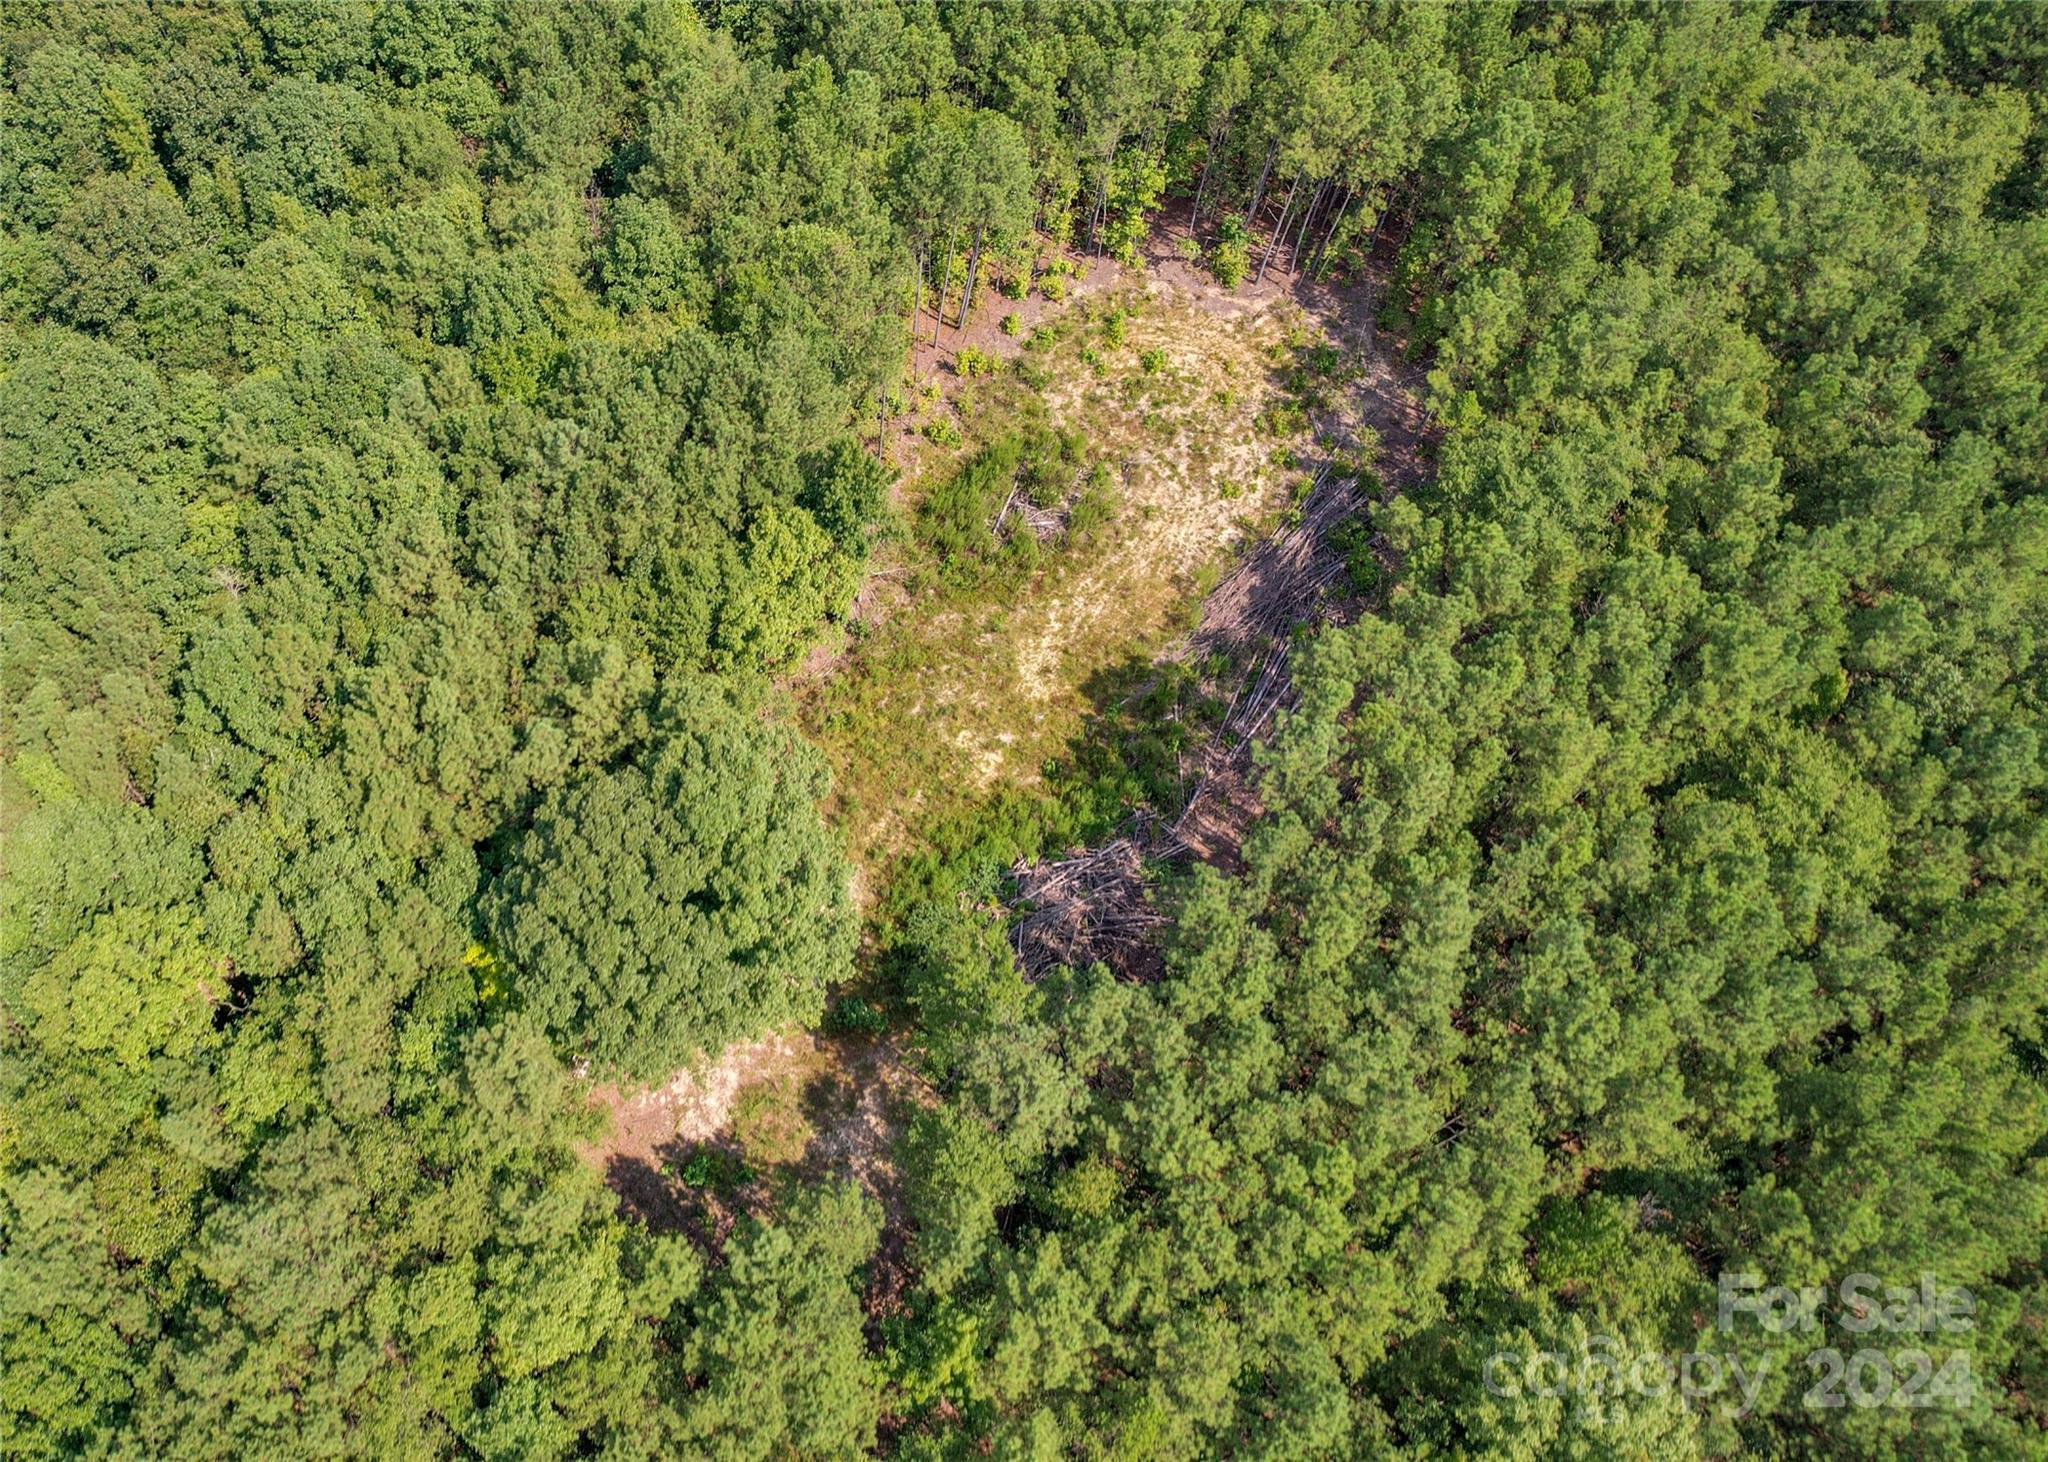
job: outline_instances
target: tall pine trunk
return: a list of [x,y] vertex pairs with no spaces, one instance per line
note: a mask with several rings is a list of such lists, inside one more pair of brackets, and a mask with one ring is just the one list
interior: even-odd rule
[[977,281],[979,259],[985,235],[985,228],[977,227],[971,247],[964,294],[959,312],[957,329],[964,333],[968,320]]
[[1292,184],[1278,224],[1270,238],[1255,281],[1255,287],[1262,283],[1275,250],[1283,238],[1290,216],[1294,199],[1298,190],[1299,182],[1298,177]]
[[1206,193],[1206,182],[1219,149],[1227,142],[1229,133],[1229,120],[1227,115],[1224,122],[1210,134],[1208,145],[1201,171],[1198,177],[1198,186],[1191,210],[1189,226],[1191,233],[1199,228],[1202,202]]
[[1266,188],[1277,153],[1277,140],[1270,143],[1253,192],[1252,199],[1245,215],[1245,222],[1248,229],[1255,226],[1255,221],[1264,199]]
[[1376,220],[1367,245],[1368,255],[1375,247],[1385,222],[1395,203],[1394,195],[1390,192]]
[[1300,253],[1311,223],[1324,201],[1330,185],[1327,180],[1320,184],[1302,218],[1295,242],[1290,253],[1289,268],[1291,273],[1297,271],[1300,263]]
[[1354,191],[1347,186],[1342,200],[1330,226],[1323,236],[1311,259],[1310,269],[1312,274],[1320,269],[1354,198]]
[[913,305],[910,322],[913,339],[913,350],[911,359],[913,382],[917,379],[915,359],[915,347],[918,336],[918,317],[921,312],[923,290],[927,268],[927,257],[924,249],[913,246],[914,285],[913,290]]
[[947,291],[950,287],[950,272],[957,234],[957,230],[949,231],[948,240],[945,250],[935,304],[935,323],[932,343],[936,347],[939,343],[940,328],[943,322],[944,303]]

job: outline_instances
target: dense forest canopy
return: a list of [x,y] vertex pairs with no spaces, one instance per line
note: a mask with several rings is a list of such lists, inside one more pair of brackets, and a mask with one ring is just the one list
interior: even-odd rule
[[[1439,5],[1170,1],[16,4],[0,7],[0,582],[7,642],[0,683],[0,1451],[10,1456],[953,1457],[2043,1455],[2048,1429],[2048,11],[2034,5]],[[894,507],[861,433],[899,408],[915,320],[942,332],[1057,249],[1132,257],[1163,212],[1196,230],[1218,275],[1386,273],[1385,314],[1428,368],[1434,473],[1354,526],[1379,548],[1356,622],[1304,632],[1240,869],[1162,873],[1164,974],[1020,970],[978,868],[942,872],[862,941],[820,760],[790,727],[774,685],[848,608]],[[935,1092],[902,1141],[903,1233],[853,1187],[799,1184],[711,1241],[627,1216],[587,1162],[586,1079],[652,1079],[773,1026],[820,1020],[831,988],[860,979],[890,1008]],[[1925,1406],[1810,1408],[1809,1337],[1716,1325],[1717,1275],[1803,1286],[1860,1274],[1969,1288],[1968,1392]],[[1769,1364],[1754,1406],[1496,1394],[1489,1355],[1582,1348],[1596,1334],[1635,1356],[1740,1347]],[[886,1316],[863,1312],[864,1275],[898,1241],[913,1282]]]

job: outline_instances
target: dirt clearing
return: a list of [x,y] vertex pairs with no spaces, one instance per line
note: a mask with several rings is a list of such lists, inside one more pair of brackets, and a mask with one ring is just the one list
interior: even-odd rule
[[905,1120],[932,1096],[888,1037],[824,1034],[793,1030],[733,1045],[703,1069],[680,1072],[659,1086],[628,1091],[615,1084],[594,1084],[589,1100],[610,1112],[609,1134],[582,1151],[585,1160],[600,1168],[626,1208],[654,1227],[691,1230],[715,1246],[739,1213],[766,1211],[781,1173],[850,1180],[881,1204],[890,1227],[902,1229],[902,1198],[892,1148]]
[[[834,819],[844,828],[870,888],[937,823],[1006,791],[1033,794],[1097,706],[1090,694],[1104,672],[1156,652],[1185,632],[1204,590],[1239,551],[1272,524],[1308,482],[1299,462],[1313,447],[1305,422],[1277,414],[1292,353],[1318,333],[1309,311],[1283,293],[1191,299],[1177,286],[1102,259],[1081,271],[1064,302],[1010,301],[989,292],[964,337],[946,327],[939,350],[920,349],[920,371],[943,387],[894,441],[911,475],[899,493],[908,514],[978,446],[1028,416],[1082,437],[1086,461],[1105,477],[1113,510],[1084,536],[1049,540],[1034,572],[999,593],[950,589],[913,539],[879,566],[893,596],[886,616],[858,624],[844,649],[795,685],[806,732],[828,752],[835,774]],[[963,377],[953,370],[960,344],[1015,362],[993,376]],[[939,446],[914,427],[943,419],[962,437],[959,447]],[[1025,322],[1013,336],[990,323],[1013,311]]]

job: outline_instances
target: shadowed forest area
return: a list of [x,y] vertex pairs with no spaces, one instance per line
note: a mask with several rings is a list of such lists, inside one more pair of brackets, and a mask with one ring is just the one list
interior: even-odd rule
[[[6,1457],[1262,1459],[2048,1456],[2048,509],[2048,9],[2027,3],[1583,5],[1207,0],[14,3],[0,9],[0,1445]],[[1805,1326],[1769,1321],[1802,1289],[1826,1297]]]

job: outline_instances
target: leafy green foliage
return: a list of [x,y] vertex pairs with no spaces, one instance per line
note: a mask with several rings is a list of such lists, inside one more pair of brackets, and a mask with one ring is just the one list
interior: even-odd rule
[[965,574],[971,564],[992,558],[997,546],[993,519],[1013,490],[1023,451],[1023,441],[1017,434],[1006,434],[968,457],[956,472],[936,486],[919,507],[919,531],[941,557],[941,561],[954,575]]
[[699,1148],[675,1167],[676,1176],[689,1187],[727,1191],[749,1180],[752,1172],[739,1156],[726,1150],[707,1146]]
[[842,1455],[873,1444],[880,1398],[861,1329],[861,1311],[852,1273],[875,1243],[879,1224],[872,1203],[847,1186],[809,1190],[776,1224],[748,1220],[728,1246],[726,1266],[702,1289],[691,1310],[691,1339],[677,1359],[676,1420],[670,1445],[691,1455],[767,1459],[786,1447],[805,1455]]
[[[1606,10],[1309,4],[935,5],[11,7],[0,123],[0,843],[0,1450],[11,1456],[841,1456],[886,1445],[902,1456],[2021,1454],[2037,1448],[2044,1382],[2043,667],[2048,259],[2039,12],[2016,4]],[[861,1309],[881,1217],[856,1191],[796,1184],[704,1245],[627,1220],[585,1155],[596,1132],[573,1063],[649,1077],[774,1022],[817,1019],[855,954],[842,859],[818,818],[823,779],[762,692],[848,607],[887,504],[888,475],[851,434],[904,375],[906,323],[963,326],[991,266],[1006,297],[1065,298],[1086,254],[1138,258],[1160,207],[1181,213],[1222,284],[1395,265],[1381,302],[1429,373],[1435,480],[1374,506],[1337,539],[1369,610],[1300,644],[1239,872],[1166,880],[1159,979],[1057,969],[1026,982],[991,909],[1015,860],[1095,838],[1178,791],[1202,677],[1146,670],[1040,788],[939,826],[879,898],[878,929],[934,1100],[910,1117],[881,1355]],[[1697,1342],[1715,1265],[1806,1284],[1860,1270],[1972,1287],[1979,1400],[1961,1409],[1858,1408],[1819,1429],[1788,1384],[1740,1420],[1659,1400],[1612,1415],[1485,1391],[1488,1354],[1612,1340],[1632,1357]],[[1083,443],[1021,420],[928,487],[916,529],[954,585],[995,591],[1034,569],[1038,538],[996,521],[1013,499],[1099,523],[1114,489]],[[1342,363],[1304,359],[1282,429],[1345,386]],[[680,1179],[728,1193],[746,1179],[702,1148]]]
[[835,999],[828,1009],[826,1017],[827,1028],[836,1033],[859,1035],[877,1035],[888,1029],[889,1021],[887,1012],[877,1005],[859,996],[847,995]]
[[1209,256],[1209,267],[1219,282],[1226,288],[1233,289],[1242,282],[1250,268],[1248,235],[1241,219],[1233,216],[1222,221]]
[[[914,1129],[916,1244],[928,1296],[897,1337],[899,1384],[927,1434],[1199,1456],[1259,1443],[1282,1455],[1338,1455],[1370,1436],[1391,1453],[1723,1455],[1804,1445],[1814,1426],[1792,1381],[1745,1420],[1656,1398],[1601,1416],[1569,1400],[1491,1396],[1481,1374],[1489,1354],[1613,1345],[1620,1358],[1714,1344],[1713,1272],[1746,1268],[1788,1283],[1934,1270],[2016,1315],[2036,1267],[2043,1205],[2039,970],[2000,951],[2037,946],[2047,865],[2020,831],[2040,818],[2038,458],[1996,392],[1959,400],[1943,372],[1905,382],[1883,363],[1992,351],[2006,380],[2040,375],[2039,339],[1992,346],[1956,299],[1978,250],[2002,251],[2038,298],[2031,234],[1993,182],[2025,171],[2000,94],[1901,79],[1871,53],[1754,15],[1699,11],[1470,39],[1472,112],[1424,141],[1416,226],[1401,261],[1445,434],[1436,481],[1374,510],[1342,543],[1385,607],[1301,644],[1290,666],[1300,701],[1272,742],[1243,874],[1173,885],[1164,979],[1130,987],[1097,970],[1039,980],[1022,1017],[1003,994],[1008,951],[906,921],[910,991],[949,1099]],[[1859,1410],[1826,1443],[1863,1456],[1943,1446],[2011,1454],[2031,1446],[2036,1346],[1991,1315],[1959,1343],[1999,1385],[1959,1411]],[[1074,1125],[1004,1161],[1001,1091],[963,1069],[1035,1021],[1083,1093]],[[1784,1341],[1769,1364],[1798,1377],[1803,1349]]]
[[576,777],[544,798],[484,900],[498,949],[512,964],[519,1001],[571,1048],[587,1052],[598,1068],[648,1079],[765,1028],[822,1016],[824,986],[849,974],[853,935],[843,860],[819,827],[813,809],[826,781],[817,755],[784,730],[766,736],[750,714],[698,685],[672,686],[656,701],[649,738],[629,765]]
[[[585,1048],[657,1065],[774,1021],[813,1017],[852,953],[843,864],[817,816],[823,774],[791,739],[699,677],[740,685],[796,657],[853,593],[888,477],[847,434],[855,409],[898,366],[892,222],[877,200],[873,94],[738,64],[729,40],[658,6],[630,16],[347,6],[8,14],[0,387],[0,576],[10,639],[0,731],[0,1007],[0,1271],[0,1450],[27,1455],[534,1455],[662,1449],[665,1375],[650,1339],[698,1289],[695,1250],[628,1226],[576,1148],[592,1135],[566,1064]],[[754,117],[746,168],[707,213],[675,168],[718,115]],[[534,872],[573,863],[578,883],[540,888]]]

